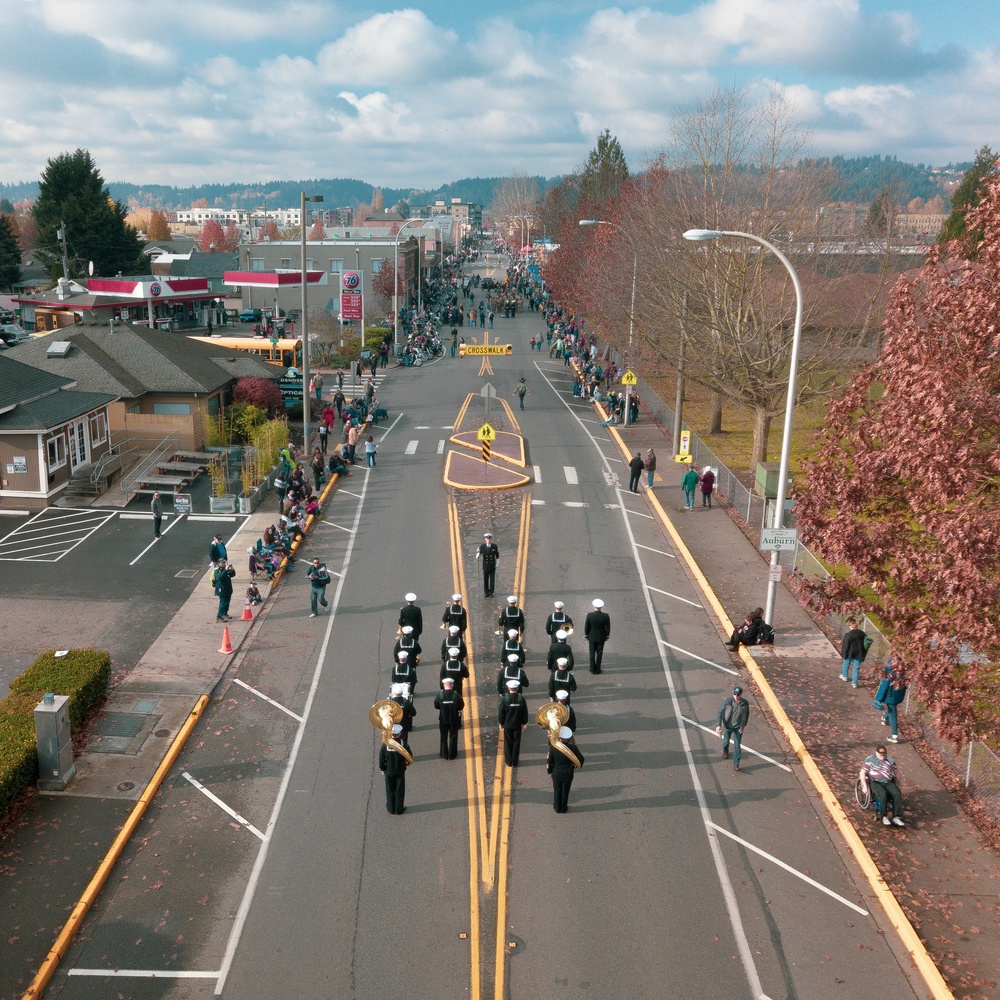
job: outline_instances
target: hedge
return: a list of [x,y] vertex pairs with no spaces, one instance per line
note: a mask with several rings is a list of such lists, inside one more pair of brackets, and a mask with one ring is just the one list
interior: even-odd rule
[[37,779],[38,767],[34,720],[34,710],[46,692],[69,696],[68,708],[71,727],[81,726],[92,716],[106,696],[111,676],[111,661],[108,652],[88,648],[68,651],[64,656],[56,656],[54,649],[43,653],[10,684],[10,693],[0,703],[0,811],[4,811]]

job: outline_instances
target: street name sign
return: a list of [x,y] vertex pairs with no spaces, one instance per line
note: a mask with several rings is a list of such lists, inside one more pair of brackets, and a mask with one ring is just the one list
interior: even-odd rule
[[764,529],[761,534],[760,550],[791,551],[795,550],[797,543],[797,529]]

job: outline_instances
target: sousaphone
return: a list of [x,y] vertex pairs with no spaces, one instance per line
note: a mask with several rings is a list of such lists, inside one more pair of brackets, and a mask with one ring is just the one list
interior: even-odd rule
[[550,702],[539,708],[536,713],[536,721],[539,726],[547,731],[549,744],[569,759],[574,768],[579,768],[582,764],[569,745],[562,741],[559,737],[559,732],[569,718],[569,710],[568,706],[559,702]]
[[392,727],[403,719],[403,707],[396,702],[386,698],[372,706],[369,712],[369,719],[374,728],[380,731],[383,744],[401,754],[408,764],[413,764],[413,757],[403,744],[394,738],[392,734]]

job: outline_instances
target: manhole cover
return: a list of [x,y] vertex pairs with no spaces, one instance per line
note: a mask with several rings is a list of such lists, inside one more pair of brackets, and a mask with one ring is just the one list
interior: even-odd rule
[[171,731],[168,729],[160,729],[155,731],[154,735],[158,738],[166,738],[171,735]]
[[132,738],[138,734],[148,716],[113,712],[99,720],[94,734],[98,736],[121,737]]
[[125,781],[120,783],[116,786],[118,790],[124,792],[132,790],[135,786],[134,782]]
[[175,578],[179,578],[186,579],[192,578],[198,575],[200,571],[198,570],[182,570],[175,574]]
[[111,712],[98,721],[87,744],[87,752],[135,755],[138,754],[149,735],[161,721],[162,715],[123,713]]

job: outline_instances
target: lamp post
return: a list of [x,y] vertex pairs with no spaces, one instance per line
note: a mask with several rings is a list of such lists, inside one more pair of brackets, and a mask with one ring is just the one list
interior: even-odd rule
[[398,294],[399,272],[399,240],[403,231],[407,226],[423,222],[423,219],[412,219],[404,222],[397,232],[395,238],[394,265],[393,319],[394,341],[394,348],[397,355],[399,347],[399,313]]
[[306,229],[306,201],[313,203],[323,202],[323,196],[317,195],[307,196],[303,190],[301,197],[301,305],[302,357],[303,411],[303,447],[306,455],[310,455],[310,445],[309,350],[307,292]]
[[[795,400],[795,392],[803,313],[803,301],[801,285],[797,273],[789,260],[776,246],[759,236],[743,232],[691,229],[683,234],[685,239],[701,242],[723,237],[733,237],[752,241],[771,251],[785,267],[792,281],[796,297],[796,308],[789,371],[777,492],[772,528],[777,529],[783,526],[783,518],[789,463]],[[764,616],[765,621],[773,626],[773,616],[778,582],[769,574]],[[773,568],[779,565],[779,550],[772,550],[770,564]]]
[[[609,221],[587,219],[579,220],[579,225],[583,227],[590,226],[608,226],[614,228],[626,238],[633,250],[633,265],[631,295],[631,302],[629,316],[629,328],[628,349],[625,360],[625,367],[628,368],[628,357],[632,353],[637,277],[637,267],[638,259],[636,246],[628,232],[616,224]],[[631,386],[626,384],[625,419],[626,427],[630,422],[630,406]]]

